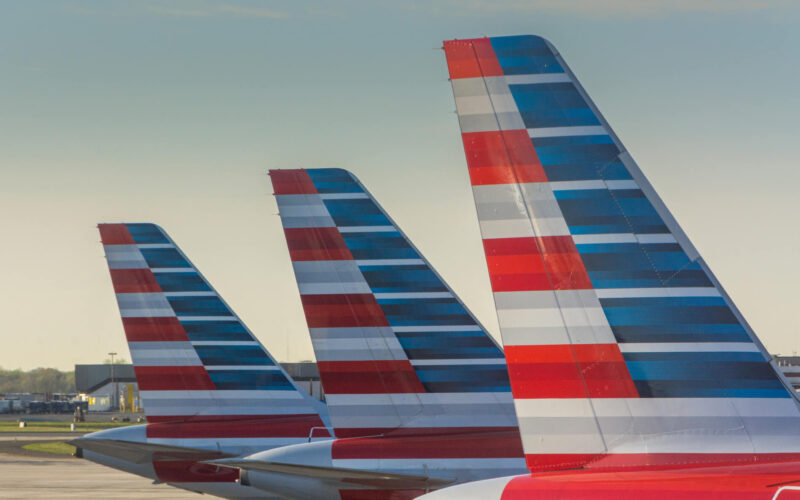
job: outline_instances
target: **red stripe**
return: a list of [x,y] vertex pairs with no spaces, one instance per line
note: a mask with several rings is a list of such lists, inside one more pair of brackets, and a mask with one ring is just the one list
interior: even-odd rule
[[101,236],[102,245],[131,245],[136,243],[128,230],[125,224],[99,224],[98,229]]
[[308,194],[316,194],[317,191],[306,170],[302,169],[296,169],[294,170],[270,170],[269,174],[275,195]]
[[126,337],[129,342],[152,341],[188,341],[189,339],[183,327],[176,317],[137,317],[135,318],[122,318],[123,327],[125,331]]
[[337,429],[338,439],[332,443],[332,459],[397,459],[476,458],[522,458],[523,453],[519,430],[515,428],[501,428],[463,429],[439,428],[407,429],[403,432],[367,438],[342,439]]
[[388,321],[373,294],[341,294],[325,295],[300,295],[309,328],[334,327],[370,327],[389,326]]
[[115,293],[157,293],[162,291],[159,285],[150,269],[109,269]]
[[543,237],[506,238],[488,239],[483,240],[492,289],[496,292],[589,289],[593,288],[580,256],[571,236],[547,236]]
[[762,453],[758,454],[748,453],[616,453],[612,454],[526,454],[526,460],[530,471],[539,472],[584,467],[588,469],[610,471],[639,469],[640,470],[661,470],[673,468],[684,468],[718,466],[733,466],[746,464],[773,463],[800,460],[800,453]]
[[324,389],[327,394],[382,394],[405,393],[422,393],[426,392],[409,360],[383,360],[381,361],[322,361],[317,363]]
[[193,421],[179,422],[174,421],[178,417],[167,417],[173,419],[173,423],[153,423],[153,419],[147,419],[151,422],[146,428],[147,438],[211,438],[215,437],[224,438],[278,438],[289,437],[308,438],[313,428],[321,428],[314,430],[314,437],[330,437],[320,417],[314,414],[299,414],[297,415],[269,415],[225,416],[197,419]]
[[283,228],[292,261],[340,260],[353,260],[352,255],[337,228],[333,227],[320,227],[316,228]]
[[134,366],[134,368],[140,390],[214,390],[216,389],[207,372],[203,366]]
[[547,178],[531,140],[526,130],[498,131],[466,133],[462,135],[469,172],[472,185],[514,184],[519,183],[546,182]]
[[444,41],[444,49],[451,79],[470,78],[484,76],[502,76],[503,72],[492,46],[489,38],[481,38],[477,39]]
[[235,468],[223,467],[192,461],[184,461],[171,460],[167,461],[153,461],[153,465],[156,475],[161,482],[177,483],[184,482],[236,482],[239,478],[239,470]]
[[[543,500],[556,498],[563,500],[618,500],[622,498],[638,498],[650,500],[766,500],[774,498],[778,489],[784,485],[795,485],[797,481],[797,469],[800,464],[793,461],[780,463],[744,464],[710,467],[706,464],[701,468],[688,468],[691,464],[678,465],[676,470],[628,470],[617,472],[564,471],[515,477],[504,487],[501,500]],[[782,490],[777,498],[781,500],[797,500],[800,496],[800,490]]]
[[637,398],[638,393],[617,344],[577,344],[573,345],[536,345],[506,346],[505,351],[512,391],[516,399],[556,398]]

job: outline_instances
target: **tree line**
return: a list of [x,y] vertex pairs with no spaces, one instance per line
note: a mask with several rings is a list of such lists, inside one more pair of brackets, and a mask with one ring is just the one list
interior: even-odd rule
[[76,392],[74,371],[64,372],[51,368],[39,368],[28,371],[16,370],[5,370],[0,367],[0,393],[72,393]]

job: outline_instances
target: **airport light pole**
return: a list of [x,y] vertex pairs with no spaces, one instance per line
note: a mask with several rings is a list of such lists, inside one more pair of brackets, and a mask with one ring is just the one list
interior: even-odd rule
[[111,359],[110,376],[110,380],[112,388],[111,409],[115,410],[117,405],[116,402],[117,396],[117,392],[114,379],[114,357],[118,354],[115,352],[108,352]]

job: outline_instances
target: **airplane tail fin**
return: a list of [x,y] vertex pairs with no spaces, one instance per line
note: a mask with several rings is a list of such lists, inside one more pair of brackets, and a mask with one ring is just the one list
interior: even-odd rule
[[444,45],[481,232],[526,456],[530,470],[747,461],[796,456],[800,450],[800,413],[794,395],[765,350],[552,44],[536,35],[447,41]]
[[337,437],[370,434],[400,427],[417,428],[510,428],[517,432],[503,352],[353,174],[341,169],[270,170],[271,178],[322,381]]
[[[291,378],[265,349],[165,232],[154,224],[102,224],[98,226],[132,359],[146,416],[150,423],[196,422],[196,429],[186,424],[179,433],[183,437],[210,437],[222,427],[239,438],[273,436],[298,438],[308,436],[310,427],[323,427],[324,406],[299,389]],[[148,427],[149,437],[159,437],[158,425]],[[209,428],[208,422],[220,423]],[[269,430],[262,429],[270,421]]]

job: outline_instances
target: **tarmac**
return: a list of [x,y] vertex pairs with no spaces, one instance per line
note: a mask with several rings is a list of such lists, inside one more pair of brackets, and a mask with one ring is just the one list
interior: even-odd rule
[[[15,454],[0,453],[0,499],[85,499],[89,498],[106,499],[193,499],[208,498],[163,484],[154,485],[151,480],[99,465],[89,461],[70,457],[60,458]],[[51,435],[46,438],[36,436],[40,439],[59,440]],[[28,443],[37,439],[26,439]],[[3,444],[9,444],[5,438]]]
[[[163,484],[152,484],[152,480],[106,467],[83,459],[26,450],[22,448],[25,444],[43,441],[65,441],[82,436],[81,432],[64,433],[42,432],[28,432],[0,432],[0,499],[44,499],[48,500],[69,499],[190,499],[213,498],[182,490]],[[0,422],[21,419],[31,422],[38,421],[72,421],[72,415],[0,415]],[[104,414],[88,414],[87,421],[108,422],[111,416],[132,416],[108,413]]]

